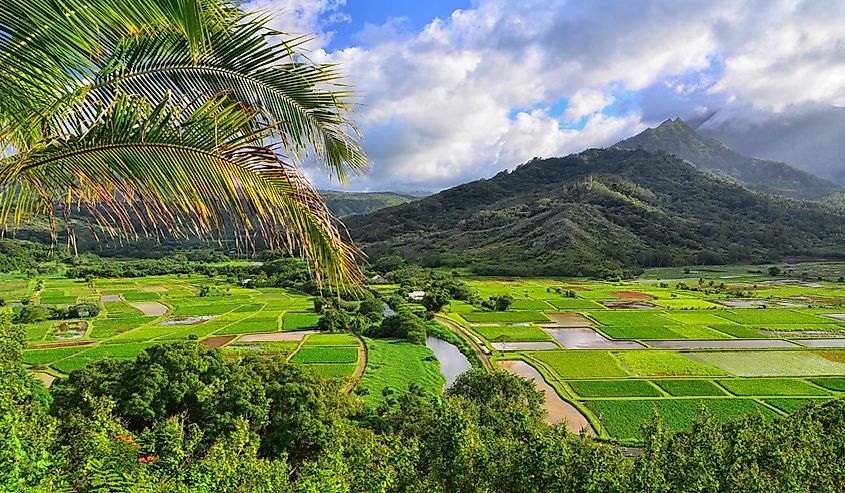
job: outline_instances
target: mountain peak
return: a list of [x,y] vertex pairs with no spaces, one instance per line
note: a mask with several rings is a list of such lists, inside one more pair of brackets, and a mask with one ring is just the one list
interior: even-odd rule
[[805,199],[820,199],[842,191],[832,183],[783,163],[752,158],[737,153],[729,147],[717,140],[703,137],[681,118],[667,120],[655,128],[650,128],[635,136],[617,143],[614,147],[624,149],[641,149],[652,152],[665,152],[679,157],[688,161],[697,167],[742,184],[757,191]]

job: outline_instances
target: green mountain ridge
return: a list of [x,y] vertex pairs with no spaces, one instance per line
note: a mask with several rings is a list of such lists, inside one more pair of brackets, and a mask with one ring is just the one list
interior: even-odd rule
[[795,198],[819,200],[828,199],[845,192],[843,188],[829,181],[781,162],[766,160],[745,156],[736,152],[723,143],[715,139],[703,137],[681,119],[668,119],[658,127],[648,129],[637,135],[617,143],[614,147],[625,149],[642,149],[653,152],[666,152],[687,160],[695,166],[731,180],[736,181],[754,190],[766,193],[782,195]]
[[343,217],[355,214],[366,214],[383,208],[406,203],[418,200],[416,196],[391,192],[353,192],[324,190],[320,190],[319,194],[325,199],[330,210],[336,217]]
[[346,223],[353,238],[372,257],[395,255],[431,266],[467,267],[478,274],[503,275],[603,275],[652,266],[771,261],[785,255],[845,256],[845,215],[833,206],[758,193],[734,182],[697,169],[684,159],[665,153],[610,148],[594,149],[561,158],[536,159],[490,178],[464,184],[412,203],[387,208],[368,215],[348,217]]

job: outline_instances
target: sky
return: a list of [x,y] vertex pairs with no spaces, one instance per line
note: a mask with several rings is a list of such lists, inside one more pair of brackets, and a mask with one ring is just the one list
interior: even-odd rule
[[306,165],[304,171],[318,188],[364,191],[435,191],[511,169],[533,158],[559,156],[612,144],[672,117],[701,121],[711,117],[752,121],[810,105],[845,105],[845,1],[839,0],[424,0],[252,0],[246,7],[272,13],[273,27],[289,33],[316,33],[307,53],[315,62],[339,64],[359,96],[354,116],[370,163],[368,172],[345,185],[328,181],[320,170]]

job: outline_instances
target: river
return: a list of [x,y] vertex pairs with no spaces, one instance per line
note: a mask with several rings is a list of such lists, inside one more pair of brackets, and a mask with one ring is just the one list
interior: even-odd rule
[[426,346],[433,351],[440,364],[440,370],[446,381],[446,388],[450,387],[461,373],[471,368],[471,364],[465,355],[460,352],[456,346],[440,339],[429,336],[426,340]]

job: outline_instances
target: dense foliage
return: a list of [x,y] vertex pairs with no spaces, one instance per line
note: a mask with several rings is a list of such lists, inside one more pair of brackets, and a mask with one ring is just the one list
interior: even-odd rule
[[699,170],[683,160],[667,154],[653,154],[643,150],[591,150],[562,158],[536,159],[508,173],[458,186],[422,200],[363,216],[352,216],[346,221],[353,237],[371,256],[394,255],[429,266],[469,267],[474,273],[486,275],[553,276],[626,276],[638,273],[644,267],[769,261],[785,255],[811,255],[839,258],[845,256],[845,222],[840,211],[818,204],[759,194]]
[[21,492],[74,491],[292,492],[296,491],[427,492],[501,492],[840,491],[845,483],[845,403],[837,401],[768,423],[753,415],[725,424],[702,414],[688,433],[668,434],[658,420],[648,426],[644,452],[630,459],[613,447],[544,423],[540,394],[529,381],[501,372],[468,371],[442,398],[414,389],[374,411],[364,411],[332,381],[314,375],[295,363],[251,358],[228,362],[218,351],[187,343],[151,348],[132,362],[102,362],[72,373],[67,380],[56,382],[50,394],[19,367],[22,336],[5,320],[0,337],[0,411],[0,491]]

